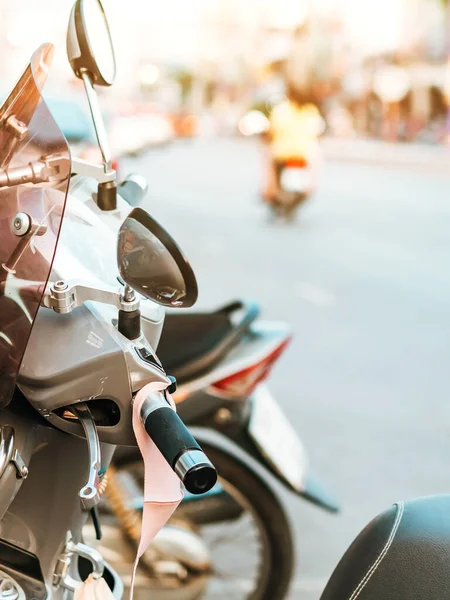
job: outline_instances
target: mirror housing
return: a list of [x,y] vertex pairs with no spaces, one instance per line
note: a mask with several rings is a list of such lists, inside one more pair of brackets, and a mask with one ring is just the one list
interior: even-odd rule
[[104,86],[112,86],[116,73],[115,55],[109,28],[105,13],[100,0],[76,0],[70,15],[67,37],[67,53],[73,72],[81,80],[84,72],[89,74],[92,84]]
[[194,305],[198,296],[197,282],[193,270],[183,253],[170,235],[144,210],[140,208],[134,208],[120,227],[117,250],[117,260],[120,274],[125,283],[143,296],[163,306],[177,308],[187,308]]

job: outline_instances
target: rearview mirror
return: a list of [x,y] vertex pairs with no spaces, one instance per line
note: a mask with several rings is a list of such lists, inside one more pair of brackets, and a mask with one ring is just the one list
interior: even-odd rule
[[67,39],[67,51],[70,64],[76,76],[82,79],[83,73],[87,73],[90,77],[92,84],[110,86],[114,82],[116,71],[115,55],[109,28],[105,13],[100,0],[76,0],[70,18]]
[[189,263],[174,240],[147,212],[140,208],[135,208],[124,221],[119,232],[117,255],[120,274],[125,283],[144,296],[163,306],[178,308],[191,306],[196,302],[198,295],[198,288],[194,273]]
[[117,206],[117,194],[116,175],[112,165],[112,158],[107,135],[94,85],[111,86],[115,78],[116,70],[114,51],[106,16],[100,0],[76,0],[71,13],[67,35],[67,52],[70,64],[76,76],[83,81],[93,121],[99,148],[101,152],[103,165],[106,178],[98,184],[97,204],[101,210],[114,210]]

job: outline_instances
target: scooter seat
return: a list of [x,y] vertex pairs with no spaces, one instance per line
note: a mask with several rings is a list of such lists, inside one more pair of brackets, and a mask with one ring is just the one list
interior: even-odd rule
[[[213,312],[170,312],[166,314],[164,325],[157,351],[158,356],[168,374],[176,377],[178,382],[182,383],[200,376],[215,366],[239,341],[259,314],[259,306],[255,304],[246,304],[241,301],[235,301]],[[236,324],[235,322],[238,312],[242,315]]]
[[399,502],[371,522],[359,535],[344,555],[333,574],[320,600],[447,600],[450,596],[450,494],[416,499],[405,503]]

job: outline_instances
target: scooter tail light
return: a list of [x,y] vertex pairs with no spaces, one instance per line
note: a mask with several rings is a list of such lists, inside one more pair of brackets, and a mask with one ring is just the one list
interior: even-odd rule
[[296,157],[298,158],[294,158],[288,159],[286,161],[286,167],[289,168],[303,168],[307,167],[308,163],[306,159],[303,157]]
[[[102,164],[102,156],[100,150],[95,146],[90,146],[81,153],[81,158],[89,162],[100,165]],[[118,161],[114,158],[111,163],[111,168],[116,171],[118,170]]]
[[293,338],[289,337],[282,342],[274,349],[262,359],[252,365],[245,368],[214,383],[209,387],[212,393],[230,398],[238,398],[247,397],[253,392],[257,385],[266,379],[275,363]]

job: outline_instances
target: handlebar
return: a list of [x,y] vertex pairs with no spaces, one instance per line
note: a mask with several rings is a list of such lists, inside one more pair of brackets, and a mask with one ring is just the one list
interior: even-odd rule
[[217,471],[178,415],[169,405],[163,393],[156,392],[149,395],[144,401],[141,408],[140,417],[145,429],[165,459],[184,485],[187,491],[193,494],[204,494],[213,488],[217,480]]

